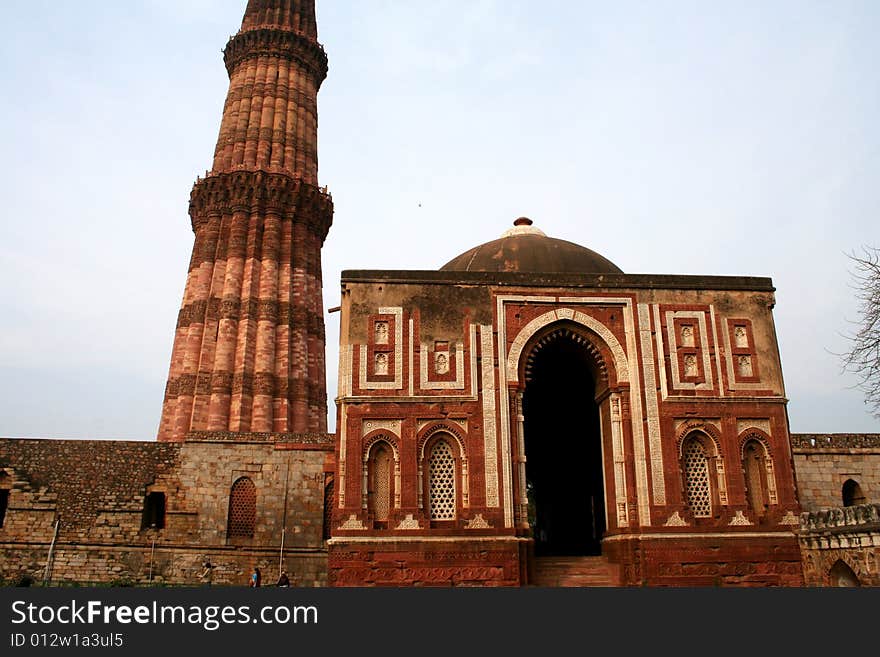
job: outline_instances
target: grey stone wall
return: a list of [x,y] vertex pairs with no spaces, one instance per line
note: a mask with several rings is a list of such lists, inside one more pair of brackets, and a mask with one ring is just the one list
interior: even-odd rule
[[880,502],[880,434],[791,434],[791,442],[800,502],[804,512],[843,506],[842,486],[849,479],[856,481],[864,494],[866,503]]
[[[326,584],[326,550],[323,539],[325,473],[332,472],[332,436],[324,434],[297,442],[295,435],[201,436],[182,443],[0,439],[0,486],[9,490],[8,506],[0,534],[0,580],[11,582],[25,575],[41,583],[48,576],[51,583],[110,583],[198,585],[206,559],[215,564],[213,584],[245,585],[252,566],[262,566],[267,584],[275,581],[280,566],[286,569],[296,585],[311,586]],[[252,479],[257,491],[255,532],[252,538],[227,539],[226,530],[231,483],[243,475]],[[165,527],[160,529],[142,527],[146,493],[161,492],[166,496]]]

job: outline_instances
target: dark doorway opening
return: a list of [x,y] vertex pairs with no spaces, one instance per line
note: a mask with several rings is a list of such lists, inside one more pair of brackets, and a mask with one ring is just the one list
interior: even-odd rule
[[142,529],[163,529],[165,526],[165,518],[166,500],[164,492],[151,492],[146,495],[142,520]]
[[8,489],[0,489],[0,527],[3,527],[6,513],[8,505],[9,491]]
[[865,504],[867,500],[858,483],[852,479],[848,479],[843,485],[842,490],[843,506],[855,506]]
[[595,386],[589,353],[584,345],[575,341],[568,331],[541,340],[530,358],[530,371],[523,400],[527,490],[529,498],[529,520],[534,532],[536,555],[601,555],[601,541],[605,528],[604,494],[598,405],[595,401]]

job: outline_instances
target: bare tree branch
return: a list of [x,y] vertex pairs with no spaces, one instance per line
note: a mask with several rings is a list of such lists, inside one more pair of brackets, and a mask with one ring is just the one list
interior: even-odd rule
[[850,349],[841,355],[844,369],[857,375],[860,380],[859,387],[865,392],[865,402],[876,417],[880,418],[880,248],[863,246],[861,255],[853,253],[848,256],[854,264],[854,269],[851,274],[858,303],[859,320],[854,323],[858,330],[846,336],[850,343]]

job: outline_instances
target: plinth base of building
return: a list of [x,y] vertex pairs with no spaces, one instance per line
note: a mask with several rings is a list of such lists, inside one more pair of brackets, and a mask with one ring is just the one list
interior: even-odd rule
[[648,586],[652,587],[745,586],[749,587],[770,586],[801,587],[804,583],[800,549],[794,532],[719,532],[700,534],[695,533],[619,535],[606,538],[603,542],[603,553],[612,562],[620,565],[621,584],[625,586]]
[[332,538],[328,545],[328,582],[330,586],[520,586],[523,574],[525,540],[513,537],[480,537],[468,538],[446,537],[415,537],[411,539],[396,537],[385,539],[373,537]]

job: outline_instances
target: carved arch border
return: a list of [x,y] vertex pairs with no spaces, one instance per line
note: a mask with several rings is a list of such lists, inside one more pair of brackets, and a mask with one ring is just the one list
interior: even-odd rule
[[[521,353],[517,374],[520,385],[531,382],[531,372],[536,358],[543,349],[553,342],[560,340],[571,340],[586,350],[590,356],[595,369],[592,373],[596,379],[596,387],[599,391],[601,382],[606,389],[609,385],[609,370],[608,363],[613,361],[614,357],[610,349],[594,331],[585,330],[583,326],[564,320],[550,324],[537,331],[526,343]],[[616,373],[612,367],[612,372],[616,379]]]
[[870,569],[867,563],[855,557],[851,554],[843,550],[839,550],[822,559],[822,570],[819,572],[826,582],[830,583],[831,574],[839,562],[845,565],[856,578],[860,587],[864,585],[869,580],[871,573]]
[[555,322],[567,320],[590,330],[602,340],[610,351],[613,358],[613,366],[616,383],[629,383],[629,364],[626,353],[617,339],[607,326],[596,319],[584,313],[566,308],[549,311],[528,322],[517,334],[512,343],[507,357],[506,368],[507,383],[519,381],[519,367],[522,353],[526,346],[541,329]]
[[427,443],[435,434],[442,432],[450,434],[457,442],[462,460],[467,458],[466,439],[462,430],[448,423],[441,421],[429,424],[417,433],[417,452],[419,460],[423,460],[425,456],[424,450]]
[[756,440],[762,444],[768,457],[774,457],[774,451],[771,447],[771,443],[770,436],[764,431],[755,427],[749,427],[740,432],[738,436],[738,451],[741,457],[745,454],[743,451],[746,444],[749,440]]
[[425,463],[425,448],[432,438],[441,433],[451,436],[458,448],[460,464],[460,474],[459,478],[462,508],[469,508],[469,482],[468,462],[465,436],[460,428],[455,427],[448,423],[438,421],[430,424],[417,433],[418,477],[418,509],[426,510],[424,504]]
[[711,441],[714,452],[711,456],[722,457],[721,442],[721,432],[717,426],[709,422],[688,422],[677,429],[676,440],[676,450],[680,459],[683,455],[683,444],[688,437],[693,433],[700,432],[706,435]]
[[362,444],[362,458],[365,462],[369,457],[369,453],[376,443],[384,441],[389,444],[392,448],[395,461],[399,461],[399,447],[398,443],[399,437],[388,429],[382,428],[373,431],[364,436]]
[[741,462],[745,459],[744,449],[747,443],[752,440],[757,441],[764,448],[764,463],[768,489],[768,504],[773,505],[778,505],[778,490],[775,472],[774,459],[774,453],[771,447],[771,443],[769,435],[763,430],[754,427],[750,427],[743,430],[738,437],[738,452]]

